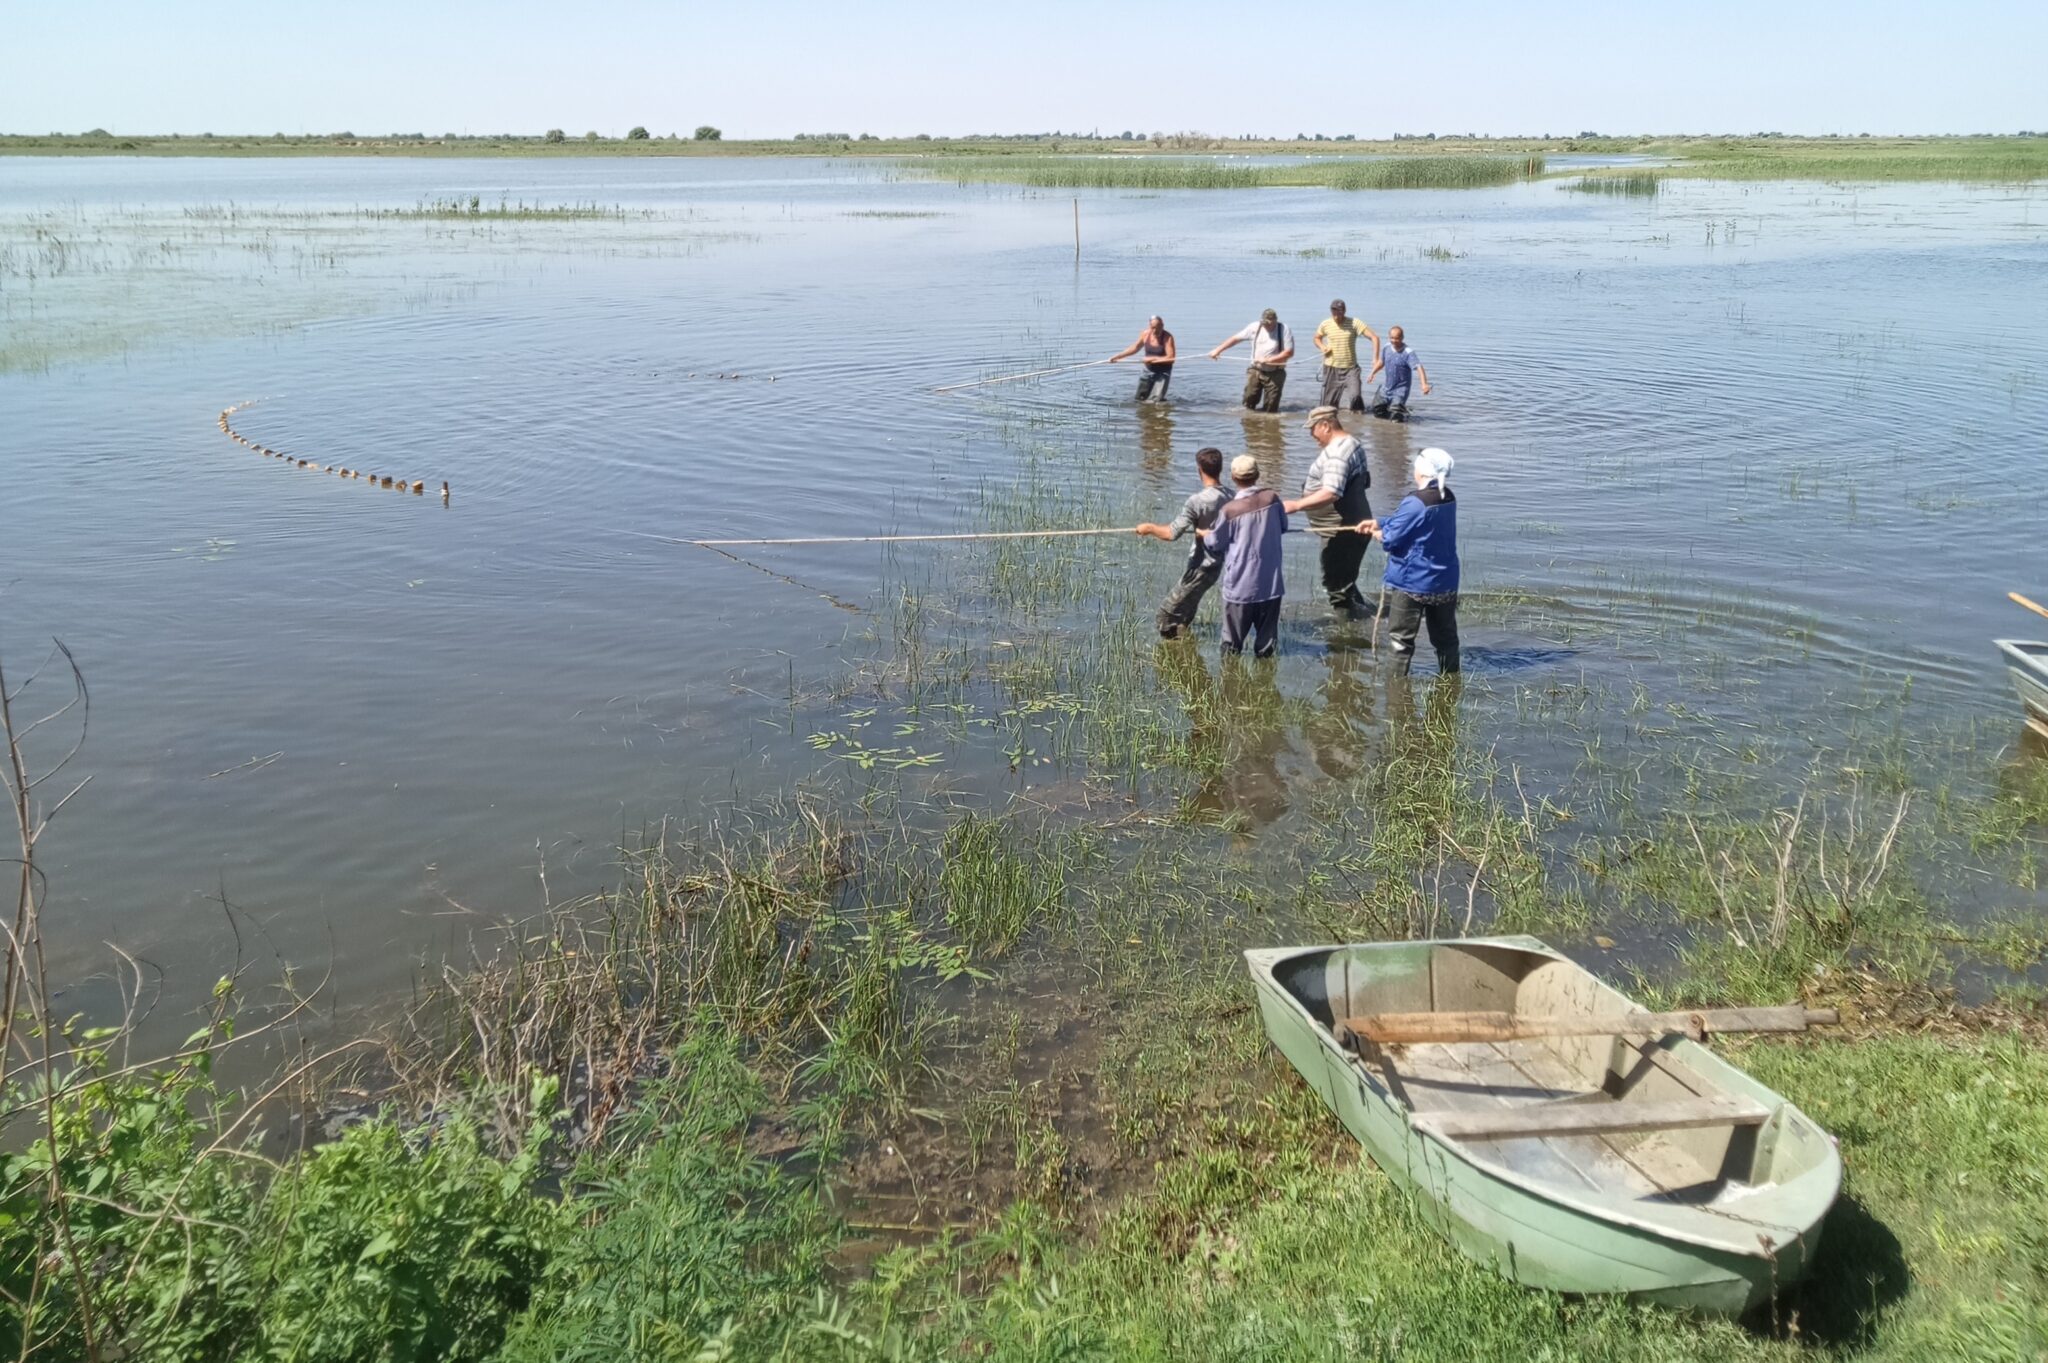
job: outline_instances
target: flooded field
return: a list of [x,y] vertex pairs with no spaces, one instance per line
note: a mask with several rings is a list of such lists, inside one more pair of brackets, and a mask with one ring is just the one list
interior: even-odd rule
[[[2048,345],[2041,332],[2048,208],[2039,188],[1670,182],[1651,200],[1569,193],[1558,179],[1467,191],[1048,192],[928,182],[896,167],[832,162],[13,161],[0,178],[0,359],[7,525],[1,643],[18,674],[62,637],[93,687],[86,788],[45,843],[54,970],[83,1009],[112,1007],[105,941],[146,961],[175,1020],[235,956],[223,896],[272,953],[372,1012],[477,929],[618,882],[616,848],[801,803],[935,849],[965,813],[1053,830],[1125,877],[1168,862],[1225,878],[1195,918],[1301,910],[1273,931],[1458,930],[1506,915],[1517,926],[1655,970],[1685,940],[1670,883],[1613,887],[1612,849],[1708,819],[1837,818],[1847,853],[1871,850],[1900,798],[1942,818],[1918,848],[1925,893],[1965,922],[2027,935],[2043,907],[2033,839],[1986,833],[2040,776],[1988,640],[2030,629],[2003,595],[2048,570]],[[1242,364],[1200,356],[1270,305],[1305,335],[1335,295],[1376,328],[1402,323],[1438,387],[1409,426],[1366,423],[1380,505],[1423,443],[1455,453],[1465,546],[1469,664],[1461,695],[1389,685],[1363,628],[1329,621],[1299,546],[1277,667],[1221,667],[1211,640],[1161,647],[1148,625],[1181,551],[1133,538],[744,549],[745,564],[657,539],[944,532],[1163,521],[1191,487],[1197,446],[1253,451],[1288,487],[1306,465],[1314,367],[1297,359],[1280,419],[1236,411]],[[1439,884],[1385,923],[1310,908],[1416,872],[1366,835],[1407,729],[1436,731],[1461,779],[1506,794],[1530,880],[1518,893],[1416,844]],[[942,395],[934,386],[1110,354],[1161,312],[1185,354],[1167,406],[1135,409],[1124,367]],[[236,429],[294,458],[451,486],[447,506],[263,459],[222,437],[215,415],[237,402]],[[1036,941],[1033,909],[1005,937]]]

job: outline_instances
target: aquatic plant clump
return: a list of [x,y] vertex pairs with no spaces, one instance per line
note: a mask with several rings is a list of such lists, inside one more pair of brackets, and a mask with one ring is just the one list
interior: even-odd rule
[[1543,156],[1438,156],[1402,156],[1373,160],[1311,161],[1289,165],[1239,166],[1206,159],[1168,160],[1159,158],[1035,156],[956,158],[944,162],[910,163],[912,172],[959,183],[1009,183],[1041,188],[1244,189],[1287,187],[1322,187],[1347,190],[1384,189],[1453,189],[1498,186],[1542,175],[1545,165]]
[[1656,172],[1639,171],[1618,175],[1586,175],[1562,185],[1566,191],[1624,197],[1655,197],[1660,191],[1663,177]]

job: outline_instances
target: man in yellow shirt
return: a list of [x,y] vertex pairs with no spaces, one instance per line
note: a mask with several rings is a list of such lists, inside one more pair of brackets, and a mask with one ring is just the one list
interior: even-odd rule
[[1362,374],[1356,344],[1361,336],[1371,341],[1374,365],[1380,362],[1380,338],[1369,326],[1348,316],[1345,301],[1338,299],[1332,301],[1330,318],[1319,325],[1313,337],[1314,343],[1323,356],[1321,375],[1321,405],[1359,412],[1366,411],[1362,396]]

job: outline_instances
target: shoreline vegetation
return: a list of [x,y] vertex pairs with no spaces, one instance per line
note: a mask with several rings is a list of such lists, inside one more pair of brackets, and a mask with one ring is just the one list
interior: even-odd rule
[[[993,541],[938,570],[890,557],[846,670],[761,710],[817,756],[781,798],[646,830],[603,895],[501,922],[421,967],[413,996],[338,1016],[305,963],[237,964],[170,1054],[137,1053],[136,1028],[162,984],[117,948],[107,963],[117,1016],[77,1017],[44,969],[44,820],[69,818],[67,763],[91,761],[84,682],[64,654],[0,676],[0,767],[19,853],[0,1029],[0,1356],[204,1361],[948,1360],[1647,1359],[1792,1363],[2032,1357],[2048,1339],[2048,762],[1997,727],[1836,672],[1827,723],[1756,730],[1745,693],[1709,714],[1654,679],[1607,683],[1570,670],[1395,682],[1368,650],[1245,668],[1152,636],[1156,591],[1179,567],[1101,540]],[[1519,1289],[1455,1253],[1264,1041],[1239,952],[1248,946],[1523,931],[1560,945],[1651,1007],[1789,1002],[1841,1007],[1839,1035],[1714,1042],[1839,1137],[1848,1178],[1810,1277],[1755,1320],[1721,1323]],[[1752,684],[1793,685],[1814,622],[1799,616],[1736,657],[1703,640],[1755,603],[1706,593],[1652,623],[1541,595],[1541,583],[1474,581],[1470,618],[1536,639],[1641,648]],[[1135,521],[1092,472],[1127,458],[1095,410],[1056,413],[983,394],[1018,480],[984,486],[974,519],[995,531]],[[82,272],[100,257],[53,239],[8,268]],[[431,230],[493,209],[473,198],[398,210]],[[501,203],[504,216],[612,216],[615,209]]]
[[[1557,696],[1526,720],[1567,735],[1591,713],[1627,714],[1619,767],[1595,741],[1574,771],[1540,774],[1501,757],[1496,730],[1531,701],[1454,680],[1399,684],[1355,658],[1322,703],[1277,691],[1269,669],[1212,666],[1196,649],[1147,643],[1152,583],[1107,567],[1113,546],[1000,541],[969,562],[960,583],[893,580],[870,627],[878,653],[833,693],[788,708],[825,774],[795,798],[648,832],[609,893],[498,927],[423,972],[398,1021],[319,1020],[317,991],[237,969],[173,1057],[131,1061],[123,1027],[65,1022],[41,985],[39,895],[21,901],[23,1016],[9,1038],[0,1209],[0,1350],[60,1358],[540,1360],[1214,1358],[1910,1360],[2025,1356],[2048,1341],[2048,1020],[2041,989],[2048,769],[2021,761],[1976,784],[1906,738],[1910,695],[1870,698],[1869,725],[1785,766],[1677,732],[1649,697]],[[1756,1320],[1706,1323],[1613,1301],[1571,1301],[1511,1285],[1454,1252],[1266,1045],[1243,972],[1245,946],[1527,931],[1572,948],[1651,1007],[1804,1001],[1843,1009],[1840,1036],[1732,1042],[1732,1054],[1840,1138],[1848,1179],[1812,1276]],[[1295,734],[1325,773],[1257,843],[1218,792]],[[1061,800],[977,800],[915,774],[979,750],[1072,773]],[[984,493],[983,519],[1020,530],[1102,511],[1039,475]],[[244,1091],[215,1080],[215,1061],[235,1047],[267,1048],[280,1078]],[[1541,604],[1477,592],[1473,614],[1542,630]],[[1654,752],[1677,779],[1651,788],[1634,755]],[[65,723],[61,690],[26,698]],[[1946,904],[2012,907],[1961,922]]]
[[[1414,137],[1380,141],[1220,138],[1194,133],[1120,137],[886,138],[832,134],[775,141],[687,137],[456,136],[176,135],[115,134],[97,130],[87,134],[0,135],[0,155],[78,156],[653,157],[672,156],[772,157],[793,155],[976,162],[977,178],[993,179],[997,164],[1073,157],[1079,164],[1112,166],[1162,157],[1306,156],[1317,169],[1309,179],[1243,180],[1234,174],[1201,188],[1341,182],[1347,173],[1324,168],[1371,158],[1475,158],[1538,164],[1542,157],[1581,154],[1638,155],[1671,161],[1659,173],[1689,178],[2026,182],[2048,178],[2048,133],[1927,137],[1821,137],[1579,136],[1551,138]],[[1337,187],[1427,187],[1503,183],[1498,177],[1414,184],[1396,173],[1383,182],[1366,177]],[[1090,170],[1093,179],[1058,180],[1058,184],[1144,185],[1145,170],[1123,180],[1108,170]],[[1300,171],[1300,167],[1223,167],[1234,172]]]

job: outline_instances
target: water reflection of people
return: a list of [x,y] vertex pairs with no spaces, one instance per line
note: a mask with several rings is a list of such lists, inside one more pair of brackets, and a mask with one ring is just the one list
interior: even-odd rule
[[1161,403],[1143,403],[1138,408],[1138,440],[1141,459],[1141,468],[1146,475],[1157,478],[1166,473],[1170,466],[1173,445],[1174,421],[1169,409]]
[[1413,679],[1405,672],[1387,673],[1386,707],[1389,723],[1388,741],[1381,764],[1391,780],[1397,776],[1418,787],[1430,782],[1433,788],[1454,773],[1458,715],[1463,686],[1463,675],[1454,673],[1434,681],[1420,711],[1416,709]]
[[1318,768],[1326,775],[1340,780],[1356,776],[1368,766],[1375,714],[1367,664],[1372,655],[1362,644],[1332,637],[1324,655],[1326,676],[1318,691],[1318,702],[1303,720],[1302,731]]
[[1274,665],[1227,656],[1222,660],[1219,683],[1201,650],[1162,644],[1156,656],[1160,678],[1178,695],[1190,718],[1190,766],[1204,774],[1188,802],[1194,811],[1214,815],[1241,815],[1257,826],[1267,826],[1286,814],[1289,806],[1288,784],[1281,771],[1281,761],[1288,748],[1284,699],[1278,689]]
[[1283,423],[1265,417],[1247,413],[1240,419],[1246,450],[1256,461],[1268,486],[1275,487],[1284,486],[1287,479],[1286,446]]

